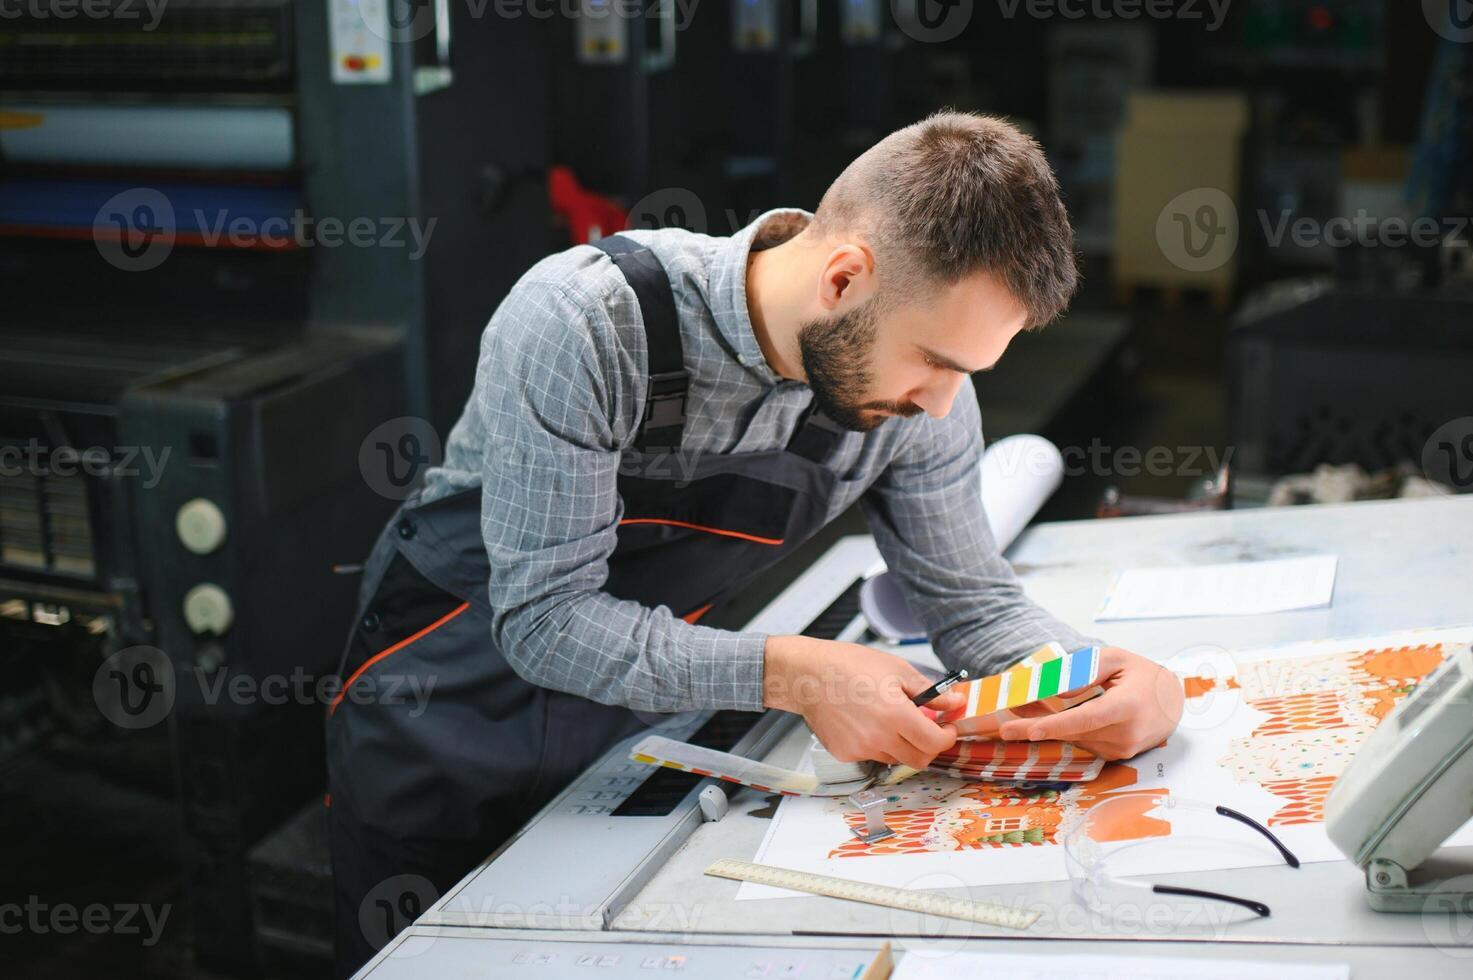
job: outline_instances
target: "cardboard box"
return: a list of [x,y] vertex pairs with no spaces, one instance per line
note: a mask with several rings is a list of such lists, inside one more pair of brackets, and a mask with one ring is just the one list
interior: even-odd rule
[[1126,124],[1119,141],[1116,164],[1115,279],[1118,289],[1128,290],[1140,285],[1172,289],[1203,288],[1222,298],[1230,295],[1236,282],[1239,229],[1240,144],[1248,122],[1247,98],[1237,93],[1187,93],[1141,92],[1130,95]]

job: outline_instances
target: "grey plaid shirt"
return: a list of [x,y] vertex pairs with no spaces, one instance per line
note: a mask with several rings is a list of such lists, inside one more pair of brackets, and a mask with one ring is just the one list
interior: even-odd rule
[[[581,246],[547,257],[528,270],[496,311],[483,335],[473,393],[447,441],[445,463],[427,473],[424,500],[479,485],[482,492],[481,528],[489,559],[493,642],[520,675],[538,685],[641,710],[668,712],[695,708],[761,710],[765,634],[727,631],[686,623],[664,606],[652,608],[602,592],[622,510],[616,483],[621,456],[637,432],[646,390],[646,343],[636,298],[619,270],[596,248]],[[905,585],[911,607],[925,626],[943,663],[989,673],[1053,639],[1072,649],[1088,641],[1029,601],[992,539],[980,496],[981,420],[973,386],[964,383],[947,418],[891,418],[869,434],[847,434],[827,463],[838,477],[827,515],[831,521],[859,498],[881,553]],[[748,253],[796,235],[812,216],[801,210],[768,211],[731,238],[716,238],[675,229],[624,233],[655,251],[671,280],[691,380],[682,448],[687,454],[765,451],[785,447],[812,396],[808,386],[776,376],[763,357],[749,319],[745,288]]]

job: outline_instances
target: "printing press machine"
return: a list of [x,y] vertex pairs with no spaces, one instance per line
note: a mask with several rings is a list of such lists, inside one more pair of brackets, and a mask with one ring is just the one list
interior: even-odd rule
[[[336,669],[358,584],[346,571],[362,559],[405,488],[438,454],[433,435],[447,432],[469,391],[482,328],[513,280],[549,250],[542,107],[533,78],[545,68],[535,23],[476,17],[465,5],[432,7],[416,44],[360,19],[352,0],[171,0],[166,6],[104,0],[76,18],[17,8],[0,26],[0,661],[9,679],[0,699],[0,764],[30,764],[39,775],[93,769],[114,786],[176,806],[177,823],[147,812],[93,813],[93,823],[153,828],[168,865],[182,865],[196,962],[222,972],[250,971],[259,963],[246,852],[323,787],[322,705],[309,696],[278,705],[206,695],[242,678],[263,693],[277,680],[312,690]],[[56,847],[42,890],[74,850],[57,829],[34,825],[7,834],[18,867]],[[174,699],[172,709],[144,719],[152,690]],[[61,791],[32,782],[32,799],[61,806]],[[148,664],[112,660],[139,649],[157,652]],[[159,875],[160,861],[143,859],[139,876]],[[139,684],[115,696],[113,681]]]
[[[774,797],[736,786],[721,820],[704,820],[697,797],[717,780],[631,763],[626,756],[637,735],[611,751],[458,885],[437,900],[357,975],[368,980],[435,975],[516,976],[647,976],[659,968],[704,977],[857,977],[886,939],[909,955],[940,956],[960,950],[1018,953],[1102,953],[1350,965],[1352,977],[1414,975],[1430,978],[1466,976],[1472,952],[1464,913],[1383,914],[1368,907],[1362,872],[1346,860],[1153,878],[1271,899],[1272,916],[1213,927],[1164,927],[1148,918],[1103,924],[1075,903],[1066,880],[954,890],[969,899],[1039,909],[1041,919],[1024,933],[822,897],[736,901],[737,883],[702,873],[717,859],[752,860],[772,815]],[[1470,622],[1466,570],[1473,553],[1473,498],[1452,497],[1036,525],[1008,551],[1029,595],[1077,628],[1158,660],[1203,641],[1240,650],[1296,641]],[[1121,567],[1206,564],[1323,553],[1339,555],[1339,574],[1331,607],[1271,615],[1095,624],[1091,621],[1114,571]],[[858,639],[865,633],[855,600],[857,585],[880,561],[867,535],[842,538],[748,624],[748,629]],[[671,719],[659,731],[792,767],[806,748],[809,734],[793,717],[770,712],[760,716]],[[1473,848],[1446,848],[1458,863],[1473,862]],[[926,879],[915,886],[946,890],[946,882]]]

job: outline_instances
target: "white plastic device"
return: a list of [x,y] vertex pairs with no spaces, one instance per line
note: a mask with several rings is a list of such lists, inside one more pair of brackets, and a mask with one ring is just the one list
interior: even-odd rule
[[1414,689],[1368,737],[1325,801],[1326,827],[1329,837],[1350,860],[1366,871],[1369,904],[1377,910],[1418,912],[1459,907],[1473,911],[1473,862],[1457,863],[1433,852],[1473,815],[1473,647],[1460,647]]

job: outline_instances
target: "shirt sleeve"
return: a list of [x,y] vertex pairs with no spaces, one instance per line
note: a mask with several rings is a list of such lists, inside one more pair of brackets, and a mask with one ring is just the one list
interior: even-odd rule
[[765,634],[724,631],[686,623],[665,606],[653,608],[603,592],[622,508],[616,483],[622,447],[632,439],[644,387],[643,366],[616,343],[611,312],[576,295],[560,282],[522,281],[500,305],[483,337],[473,409],[480,415],[487,442],[483,451],[481,529],[489,559],[493,641],[518,674],[532,683],[607,703],[656,712],[708,709],[762,710]]
[[890,571],[899,577],[910,609],[925,628],[939,659],[949,666],[967,668],[974,677],[997,672],[1052,640],[1071,650],[1096,642],[1059,621],[1026,597],[1011,566],[997,548],[984,511],[980,485],[981,421],[973,387],[964,383],[946,419],[917,419],[915,432],[861,501],[871,530]]

